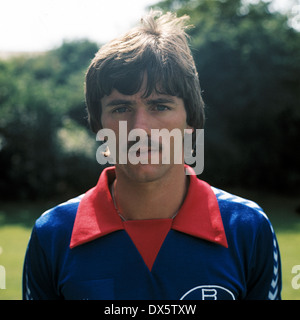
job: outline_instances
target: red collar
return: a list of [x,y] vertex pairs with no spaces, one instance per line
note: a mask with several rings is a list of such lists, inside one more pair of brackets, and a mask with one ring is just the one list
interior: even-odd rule
[[[73,228],[70,246],[72,248],[95,239],[106,235],[115,231],[124,229],[123,223],[115,209],[109,188],[110,183],[115,179],[115,171],[113,166],[104,170],[101,174],[98,182],[96,186],[88,191],[81,200],[77,212]],[[184,202],[173,222],[172,229],[219,244],[225,247],[228,247],[227,241],[216,197],[210,186],[205,182],[198,179],[193,171],[193,175],[189,175],[190,181],[188,192]],[[194,170],[187,166],[185,166],[189,170]]]

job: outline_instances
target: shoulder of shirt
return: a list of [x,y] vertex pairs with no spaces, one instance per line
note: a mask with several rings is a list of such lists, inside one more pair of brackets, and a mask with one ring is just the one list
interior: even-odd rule
[[35,226],[34,225],[35,230],[45,232],[50,231],[54,229],[72,229],[75,218],[79,204],[84,195],[83,193],[82,195],[78,196],[60,204],[44,212],[36,221]]
[[264,225],[270,227],[273,233],[271,224],[266,214],[262,208],[255,202],[214,187],[211,187],[217,198],[221,214],[223,219],[229,219],[240,225],[245,225],[246,228],[250,224],[254,225],[257,227]]

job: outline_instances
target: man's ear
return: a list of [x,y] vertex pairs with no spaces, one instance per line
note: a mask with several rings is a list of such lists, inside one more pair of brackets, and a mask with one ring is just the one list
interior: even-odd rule
[[191,130],[193,130],[189,133],[193,133],[194,132],[194,128],[188,125],[187,124],[186,129]]

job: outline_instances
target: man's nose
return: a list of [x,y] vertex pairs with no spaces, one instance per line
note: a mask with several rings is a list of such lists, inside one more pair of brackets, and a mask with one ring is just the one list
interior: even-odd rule
[[137,108],[134,113],[133,118],[132,116],[130,127],[129,129],[141,129],[145,130],[148,136],[151,136],[151,117],[149,113],[145,108]]

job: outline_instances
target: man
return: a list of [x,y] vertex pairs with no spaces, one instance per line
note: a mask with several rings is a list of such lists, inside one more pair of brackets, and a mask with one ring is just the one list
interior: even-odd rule
[[[95,133],[105,128],[114,131],[116,138],[116,165],[103,171],[96,187],[78,197],[49,210],[38,219],[34,227],[25,258],[23,282],[24,299],[245,299],[280,299],[281,283],[279,250],[275,235],[269,220],[257,204],[212,187],[197,178],[191,167],[174,161],[175,140],[170,141],[170,163],[162,163],[162,140],[158,140],[155,148],[150,142],[136,150],[136,156],[147,161],[132,164],[128,161],[119,161],[122,145],[119,135],[120,123],[126,123],[128,134],[137,128],[145,133],[145,141],[152,142],[152,129],[179,130],[184,138],[184,131],[193,132],[193,141],[196,142],[196,130],[203,128],[204,117],[203,106],[197,72],[187,41],[185,32],[186,16],[179,18],[170,13],[163,15],[152,12],[141,21],[141,25],[103,46],[92,61],[86,76],[86,99],[90,125]],[[128,156],[135,142],[126,140]],[[154,153],[158,155],[158,163],[150,162]]]

